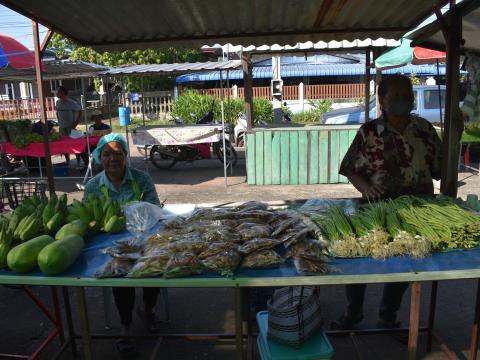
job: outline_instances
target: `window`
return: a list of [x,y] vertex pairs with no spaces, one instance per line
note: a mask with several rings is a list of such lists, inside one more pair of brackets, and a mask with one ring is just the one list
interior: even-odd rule
[[12,83],[8,83],[6,84],[5,85],[5,92],[8,97],[9,100],[13,100],[15,99],[14,84]]
[[[424,93],[424,108],[427,109],[440,109],[439,102],[438,90],[425,90]],[[442,108],[446,107],[445,106],[445,90],[440,90]]]
[[412,111],[414,111],[418,109],[418,92],[414,90],[413,92],[414,94],[414,103]]
[[55,94],[58,88],[58,87],[62,85],[62,80],[50,80],[50,84],[51,92]]

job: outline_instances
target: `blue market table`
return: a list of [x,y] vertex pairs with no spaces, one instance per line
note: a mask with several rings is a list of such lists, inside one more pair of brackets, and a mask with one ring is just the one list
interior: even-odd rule
[[[114,241],[130,236],[126,233],[112,235],[99,235],[90,240],[75,264],[66,272],[60,276],[45,276],[38,270],[28,274],[18,274],[5,270],[0,270],[0,284],[33,285],[41,285],[57,287],[63,287],[66,303],[67,318],[70,337],[74,338],[67,287],[74,287],[76,293],[84,355],[86,359],[93,359],[87,309],[84,291],[85,287],[148,287],[171,288],[230,288],[234,289],[235,311],[237,358],[242,359],[244,355],[243,346],[244,335],[243,330],[242,304],[243,294],[248,288],[311,285],[338,285],[370,283],[405,282],[412,283],[408,347],[410,360],[416,357],[418,330],[427,330],[429,337],[428,346],[431,346],[431,338],[437,338],[433,330],[437,282],[443,280],[480,279],[480,249],[435,253],[425,259],[414,259],[407,257],[397,257],[384,260],[377,260],[369,258],[345,259],[331,259],[332,273],[310,276],[299,274],[293,264],[287,262],[279,268],[262,270],[239,270],[232,279],[213,275],[201,275],[179,279],[145,278],[138,279],[126,278],[113,278],[99,279],[94,277],[95,271],[109,260],[109,256],[104,254],[100,250],[110,245]],[[421,328],[419,323],[421,291],[422,283],[433,281],[429,320],[426,328]],[[475,359],[478,341],[479,297],[477,292],[475,319],[472,335],[472,345],[469,359]],[[450,358],[455,358],[453,352],[442,346]],[[169,334],[162,334],[163,338]]]

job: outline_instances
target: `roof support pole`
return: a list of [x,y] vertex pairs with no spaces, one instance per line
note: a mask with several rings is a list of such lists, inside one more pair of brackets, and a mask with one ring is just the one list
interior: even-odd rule
[[252,66],[251,57],[250,53],[242,52],[242,57],[241,55],[243,72],[244,86],[244,96],[245,106],[247,121],[247,131],[251,131],[253,126],[253,98],[252,75]]
[[55,191],[52,163],[50,149],[48,133],[47,119],[43,86],[43,73],[41,63],[41,58],[39,34],[38,23],[32,20],[32,28],[34,44],[36,77],[38,96],[40,108],[40,114],[43,131],[44,148],[45,156],[46,171],[48,182],[49,191],[51,196]]
[[462,39],[462,18],[460,13],[453,11],[450,20],[448,35],[446,39],[447,51],[446,86],[445,121],[445,130],[443,138],[441,190],[443,194],[455,197],[457,196],[458,182],[458,172],[460,145],[460,139],[463,128],[463,121],[459,107],[459,90],[460,86],[459,77],[460,55],[460,46]]
[[[376,118],[379,118],[381,115],[381,111],[378,94],[378,87],[382,79],[382,72],[380,69],[376,69],[375,78],[375,93],[376,103],[375,101],[376,107]],[[380,56],[380,52],[379,49],[375,49],[374,52],[374,58],[373,63],[375,63],[375,60]]]
[[221,69],[220,72],[220,87],[221,109],[221,113],[222,133],[222,137],[223,155],[224,177],[225,185],[226,189],[228,187],[227,176],[227,162],[226,158],[227,154],[226,146],[225,131],[225,121],[224,102],[224,98],[223,77],[223,73]]
[[369,115],[370,107],[369,109],[370,97],[370,69],[371,59],[370,55],[371,49],[367,48],[365,53],[366,57],[365,68],[365,106],[365,122],[369,122]]

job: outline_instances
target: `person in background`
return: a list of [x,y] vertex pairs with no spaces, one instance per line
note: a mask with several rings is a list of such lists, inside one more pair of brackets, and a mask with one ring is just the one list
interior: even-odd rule
[[[415,101],[411,82],[409,78],[398,74],[383,78],[377,91],[382,112],[382,116],[361,126],[341,164],[339,173],[347,177],[364,198],[369,200],[395,198],[402,195],[428,196],[434,193],[433,179],[440,179],[441,161],[441,141],[433,126],[426,120],[411,113]],[[385,283],[377,324],[378,328],[398,328],[400,324],[396,317],[404,294],[410,283]],[[332,323],[332,329],[350,329],[363,319],[363,306],[366,284],[346,286],[346,294],[348,303],[346,313]]]
[[100,110],[94,110],[92,113],[90,118],[93,123],[88,129],[90,134],[95,133],[93,132],[98,131],[111,130],[110,126],[102,122],[103,118],[102,113]]
[[[102,137],[93,153],[94,161],[102,165],[104,170],[91,179],[85,186],[84,199],[90,194],[101,196],[106,188],[111,199],[124,203],[136,200],[149,202],[160,206],[160,202],[151,178],[146,172],[127,167],[127,144],[123,136],[115,133],[111,133]],[[119,313],[123,335],[129,336],[132,322],[132,314],[135,303],[135,288],[125,287],[112,288],[115,303]],[[159,322],[153,310],[156,304],[159,292],[159,288],[143,288],[143,309],[138,308],[137,312],[143,320],[148,331],[153,332],[159,332]],[[128,337],[116,340],[116,346],[119,352],[124,355],[134,354],[136,350],[134,342]]]
[[[70,136],[72,130],[76,128],[80,121],[82,114],[82,110],[80,105],[74,100],[68,97],[68,89],[60,85],[57,90],[57,95],[58,99],[55,105],[55,109],[59,127],[59,131],[60,135],[65,136]],[[70,162],[70,158],[69,154],[64,154],[66,160],[68,165]],[[76,155],[78,168],[80,165],[80,156]]]

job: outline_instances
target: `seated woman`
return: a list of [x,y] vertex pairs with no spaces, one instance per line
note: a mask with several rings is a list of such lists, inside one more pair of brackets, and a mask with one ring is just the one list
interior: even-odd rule
[[111,130],[110,126],[102,122],[103,118],[102,114],[100,110],[94,110],[92,113],[90,118],[93,123],[89,128],[88,130],[89,134],[94,135],[104,135],[107,133],[111,132]]
[[[93,153],[93,159],[105,169],[91,179],[85,186],[84,198],[91,194],[102,196],[102,188],[106,188],[110,197],[121,202],[127,202],[135,200],[139,200],[156,204],[160,204],[152,179],[148,174],[139,170],[127,167],[127,144],[123,136],[115,133],[111,133],[102,137]],[[132,322],[132,316],[135,300],[135,288],[121,287],[112,289],[116,306],[118,310],[121,322],[123,335],[129,335]],[[156,305],[159,288],[143,288],[143,309],[138,309],[148,330],[152,332],[158,332],[158,322],[152,308]],[[135,344],[128,338],[123,338],[116,341],[117,349],[124,354],[135,352]]]

